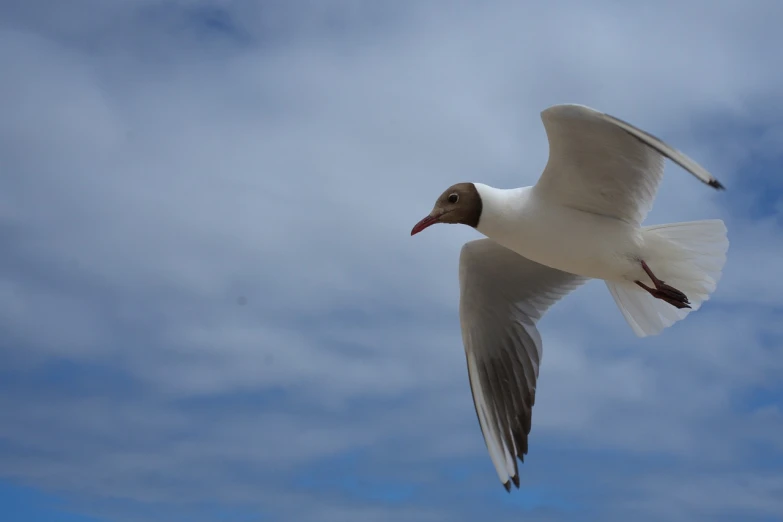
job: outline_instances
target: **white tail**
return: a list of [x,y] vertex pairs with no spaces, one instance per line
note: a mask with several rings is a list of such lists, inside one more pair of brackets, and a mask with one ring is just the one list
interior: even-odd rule
[[656,275],[668,284],[684,293],[689,298],[691,309],[678,309],[662,300],[654,298],[646,291],[632,282],[606,281],[607,286],[623,315],[636,334],[641,337],[655,335],[676,322],[683,319],[692,311],[698,310],[716,289],[724,265],[729,244],[725,224],[719,219],[642,227],[646,242],[655,244],[656,258],[648,261]]

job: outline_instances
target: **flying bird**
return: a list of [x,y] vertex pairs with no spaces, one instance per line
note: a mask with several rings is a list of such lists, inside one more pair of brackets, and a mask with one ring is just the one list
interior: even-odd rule
[[666,157],[715,190],[725,188],[711,174],[689,157],[648,133],[624,121],[582,105],[564,104],[546,108],[541,114],[549,145],[548,162],[536,185],[505,190],[478,183],[456,183],[440,194],[431,212],[412,228],[412,236],[437,223],[465,224],[487,237],[466,243],[461,250],[459,268],[460,299],[459,314],[471,390],[480,427],[492,461],[503,486],[510,492],[512,482],[519,489],[518,459],[523,462],[527,453],[537,381],[542,357],[542,340],[536,324],[551,306],[590,279],[602,279],[631,329],[640,337],[657,334],[699,308],[715,290],[724,265],[729,244],[725,224],[717,219],[649,226],[641,226],[652,205],[664,171]]

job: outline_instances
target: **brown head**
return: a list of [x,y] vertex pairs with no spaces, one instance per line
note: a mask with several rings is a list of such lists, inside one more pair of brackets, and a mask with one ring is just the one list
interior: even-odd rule
[[464,224],[476,228],[481,216],[483,205],[478,191],[473,183],[459,183],[450,187],[439,196],[431,213],[416,224],[411,231],[412,236],[432,225],[438,223]]

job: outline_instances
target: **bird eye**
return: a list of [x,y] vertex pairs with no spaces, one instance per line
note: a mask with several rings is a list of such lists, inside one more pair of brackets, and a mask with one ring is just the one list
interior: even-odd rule
[[453,204],[457,203],[459,199],[459,195],[457,193],[453,193],[448,196],[448,201]]

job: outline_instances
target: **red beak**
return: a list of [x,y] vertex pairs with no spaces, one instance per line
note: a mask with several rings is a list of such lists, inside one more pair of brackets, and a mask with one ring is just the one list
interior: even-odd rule
[[432,225],[436,224],[439,220],[439,216],[428,215],[416,224],[411,231],[411,236],[412,236],[422,231]]

